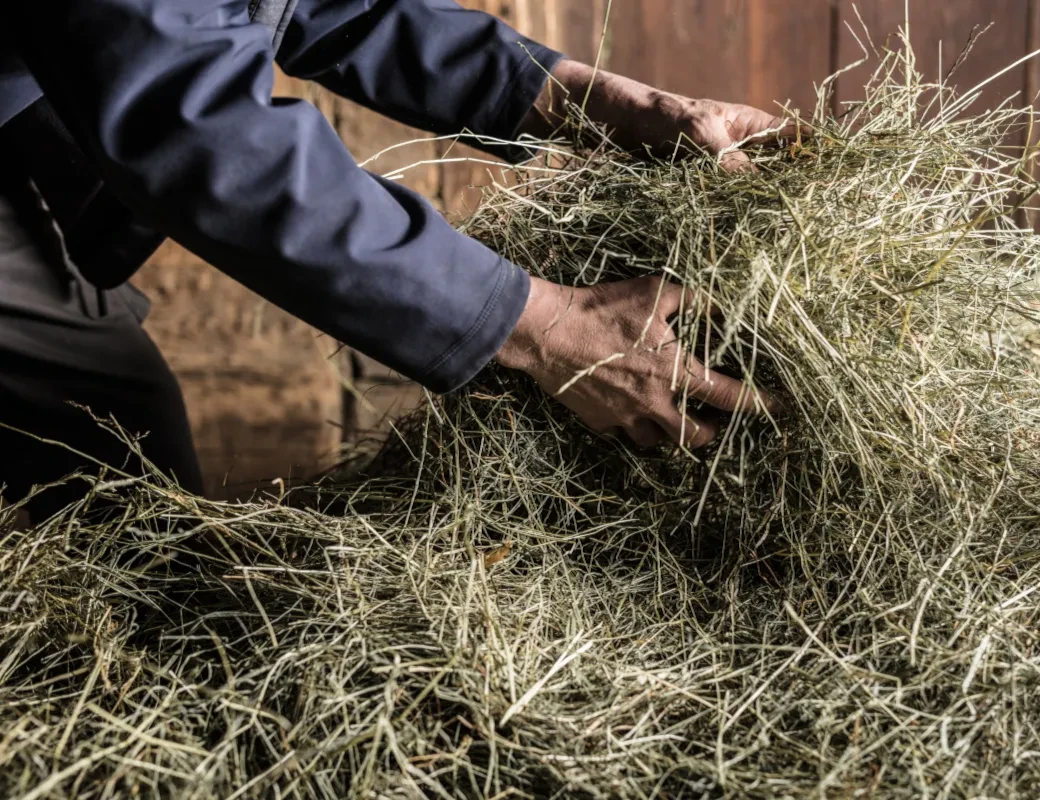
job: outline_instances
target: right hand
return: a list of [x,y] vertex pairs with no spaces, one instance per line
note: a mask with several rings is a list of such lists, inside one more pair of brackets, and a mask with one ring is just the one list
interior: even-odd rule
[[679,311],[690,310],[696,299],[690,291],[656,277],[637,278],[584,288],[565,287],[532,277],[531,294],[517,327],[495,358],[505,367],[525,371],[547,392],[575,413],[592,431],[606,435],[622,429],[638,447],[654,447],[666,439],[693,449],[704,446],[718,435],[718,425],[710,416],[685,414],[678,407],[678,395],[688,380],[687,396],[723,412],[777,410],[773,399],[749,389],[741,382],[708,369],[691,355],[679,351],[676,370],[678,341],[668,319]]

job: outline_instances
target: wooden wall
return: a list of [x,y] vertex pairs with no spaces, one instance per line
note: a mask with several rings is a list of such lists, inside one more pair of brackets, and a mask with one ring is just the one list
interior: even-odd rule
[[[744,102],[769,109],[786,100],[808,113],[815,100],[813,86],[838,68],[859,59],[862,52],[849,26],[862,38],[861,18],[878,48],[904,25],[905,0],[719,0],[615,0],[613,5],[608,66],[613,70],[678,93]],[[937,77],[941,42],[945,73],[968,40],[975,26],[995,25],[978,40],[969,59],[952,82],[966,89],[1040,46],[1036,15],[1037,0],[910,0],[910,35],[918,56],[918,64],[927,77]],[[1033,62],[1029,68],[1019,67],[996,82],[984,100],[1000,99],[1035,86],[1040,64]],[[854,98],[867,75],[865,66],[842,78],[840,96]]]
[[[149,328],[181,378],[212,495],[243,494],[264,478],[304,473],[334,458],[346,427],[375,428],[388,411],[404,409],[420,395],[372,362],[335,356],[336,346],[174,246],[168,246],[148,266],[137,281],[156,301]],[[859,44],[842,22],[848,20],[860,30],[851,0],[612,0],[610,22],[604,37],[602,24],[609,0],[465,0],[464,4],[497,14],[528,34],[587,62],[602,54],[602,66],[673,92],[776,108],[777,103],[789,103],[808,114],[815,100],[814,83],[860,56]],[[921,68],[932,77],[939,72],[939,42],[945,71],[978,25],[996,24],[979,42],[953,82],[967,89],[1040,45],[1040,0],[911,0],[909,25]],[[397,142],[416,140],[410,146],[382,156],[372,167],[384,172],[444,155],[448,146],[308,86],[281,79],[278,91],[308,98],[323,110],[356,157],[362,160]],[[447,212],[463,212],[477,197],[467,186],[485,181],[487,169],[467,164],[435,164],[408,171],[406,182]],[[877,46],[904,23],[904,0],[860,0],[857,7]],[[1018,91],[1031,98],[1040,86],[1040,63],[1031,62],[997,80],[980,103],[992,104]],[[854,98],[866,75],[862,69],[841,79],[837,99]],[[343,375],[357,390],[343,394]],[[453,145],[451,155],[463,155],[467,149]]]

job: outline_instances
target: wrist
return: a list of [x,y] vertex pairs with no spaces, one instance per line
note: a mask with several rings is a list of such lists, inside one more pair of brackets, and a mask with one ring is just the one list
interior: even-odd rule
[[547,335],[559,311],[559,300],[563,287],[532,276],[527,301],[519,319],[512,332],[495,356],[495,360],[506,368],[519,370],[531,374],[537,370],[537,365],[546,361],[545,347]]
[[647,145],[657,149],[661,144],[661,131],[674,127],[682,110],[682,104],[674,96],[633,80],[578,62],[564,59],[558,63],[523,124],[522,132],[540,138],[546,138],[558,132],[572,133],[573,117],[568,116],[567,101],[584,109],[585,116],[593,123],[607,129],[615,143],[623,148],[635,150]]
[[[557,63],[522,123],[520,129],[521,133],[541,139],[547,139],[567,128],[570,123],[567,106],[568,102],[581,102],[576,97],[580,98],[586,89],[591,78],[586,72],[589,68],[579,62],[563,59]],[[583,76],[586,81],[582,87]]]

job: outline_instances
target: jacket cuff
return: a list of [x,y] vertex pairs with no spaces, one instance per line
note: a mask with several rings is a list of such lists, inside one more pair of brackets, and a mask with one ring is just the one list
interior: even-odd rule
[[515,327],[526,305],[530,289],[530,277],[525,271],[502,259],[496,283],[477,318],[466,334],[425,368],[419,381],[434,393],[448,393],[461,387],[482,370],[500,349]]
[[[494,138],[512,143],[518,138],[520,125],[534,104],[557,64],[565,58],[564,54],[528,39],[523,38],[513,44],[515,65],[513,77],[506,84],[492,105],[493,110],[487,130],[482,132]],[[537,152],[516,144],[501,144],[489,143],[485,149],[497,156],[515,164],[531,159]]]

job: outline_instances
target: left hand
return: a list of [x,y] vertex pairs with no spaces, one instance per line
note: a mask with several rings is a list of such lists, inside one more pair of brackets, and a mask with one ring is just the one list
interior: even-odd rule
[[750,106],[684,97],[661,91],[641,83],[573,61],[565,60],[559,63],[522,126],[522,131],[537,136],[548,136],[567,122],[560,97],[564,95],[579,101],[587,95],[586,114],[591,120],[610,129],[612,140],[621,147],[634,151],[648,149],[654,156],[667,157],[679,147],[693,145],[716,157],[721,156],[721,165],[728,170],[751,169],[751,162],[746,152],[728,148],[745,141],[760,143],[777,142],[792,134],[794,128],[781,118]]

